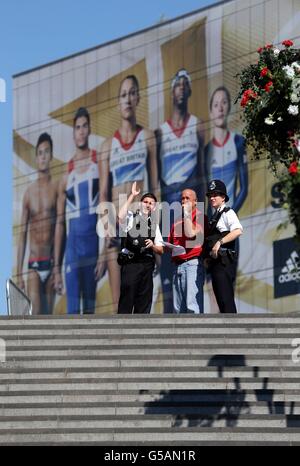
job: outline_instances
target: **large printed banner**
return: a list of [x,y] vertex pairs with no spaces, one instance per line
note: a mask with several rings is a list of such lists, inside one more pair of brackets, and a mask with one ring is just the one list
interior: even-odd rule
[[[153,191],[162,202],[180,201],[181,190],[193,188],[204,203],[207,182],[212,179],[222,179],[228,188],[229,204],[238,214],[244,229],[238,245],[239,257],[236,280],[236,299],[238,312],[285,312],[299,310],[299,247],[292,245],[293,228],[277,229],[286,219],[286,213],[281,207],[282,200],[275,180],[267,169],[267,160],[254,161],[244,142],[239,107],[235,102],[238,91],[237,74],[243,66],[257,59],[256,49],[266,43],[278,44],[288,38],[299,44],[300,0],[254,2],[232,1],[168,22],[119,40],[19,75],[14,77],[14,252],[13,279],[32,299],[34,313],[75,314],[81,312],[113,315],[116,311],[120,289],[120,268],[116,260],[120,245],[117,233],[101,239],[97,233],[97,208],[100,203],[111,202],[118,212],[120,195],[128,195],[135,180],[142,193]],[[155,266],[152,313],[163,313],[172,311],[172,271],[170,255],[165,253]],[[208,276],[205,285],[205,313],[218,312]],[[287,241],[294,268],[289,267],[291,257],[282,258],[282,241]]]

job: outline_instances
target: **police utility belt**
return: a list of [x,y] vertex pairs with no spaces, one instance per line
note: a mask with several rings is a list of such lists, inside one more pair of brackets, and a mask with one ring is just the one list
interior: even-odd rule
[[[127,236],[124,238],[122,238],[121,246],[121,250],[118,255],[117,261],[120,266],[132,263],[154,262],[154,254],[152,250],[146,247],[145,239],[151,239],[154,243],[155,236],[152,236],[153,229],[156,230],[156,226],[151,223],[150,217],[144,218],[137,212],[134,216],[132,228],[127,232]],[[134,236],[130,232],[135,232]]]
[[214,215],[209,223],[209,233],[205,240],[204,244],[203,257],[212,261],[220,259],[225,264],[227,257],[230,261],[234,261],[237,257],[237,254],[235,250],[235,241],[232,241],[223,246],[219,248],[218,253],[218,259],[212,259],[210,254],[215,244],[229,233],[229,231],[225,231],[221,233],[216,227],[219,220],[222,214],[229,211],[231,207],[227,207],[215,215]]

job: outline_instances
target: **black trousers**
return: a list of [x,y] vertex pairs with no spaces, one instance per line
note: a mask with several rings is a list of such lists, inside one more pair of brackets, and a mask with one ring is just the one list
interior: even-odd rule
[[164,314],[173,313],[173,289],[172,285],[173,269],[173,265],[170,259],[169,254],[164,254],[161,256],[160,277],[161,275],[162,290],[163,296]]
[[212,260],[209,269],[211,276],[214,293],[221,313],[237,313],[234,297],[234,283],[236,275],[236,260],[232,260],[228,257],[223,257]]
[[119,303],[118,308],[118,314],[127,314],[136,313],[149,314],[151,309],[153,293],[153,281],[154,261],[149,262],[139,263],[130,263],[121,266],[121,286]]

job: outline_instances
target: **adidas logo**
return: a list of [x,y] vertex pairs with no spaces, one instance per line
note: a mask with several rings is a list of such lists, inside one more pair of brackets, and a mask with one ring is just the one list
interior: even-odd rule
[[300,259],[298,253],[295,251],[293,251],[290,256],[286,262],[286,265],[282,268],[281,273],[278,278],[278,280],[280,284],[287,283],[293,281],[295,281],[300,282]]

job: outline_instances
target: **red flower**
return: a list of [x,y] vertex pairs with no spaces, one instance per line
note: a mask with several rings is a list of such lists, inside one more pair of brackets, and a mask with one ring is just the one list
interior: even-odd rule
[[246,106],[249,100],[250,99],[246,96],[244,94],[241,100],[241,106],[244,107]]
[[248,104],[249,100],[257,98],[257,93],[256,93],[251,89],[247,89],[249,90],[244,91],[241,101],[241,106],[244,107]]
[[289,168],[288,170],[291,175],[296,175],[298,172],[298,165],[296,161],[295,161],[291,163]]
[[294,136],[295,132],[293,130],[289,130],[287,133],[288,137],[292,138]]
[[268,49],[273,48],[273,44],[267,44],[263,47],[261,47],[257,49],[257,51],[259,54],[262,53],[262,52],[264,49]]
[[261,77],[265,77],[265,76],[269,75],[270,71],[267,67],[264,67],[261,71],[260,75]]
[[271,81],[269,81],[265,86],[264,88],[266,92],[270,92],[270,91],[273,86],[273,82]]
[[249,97],[255,97],[258,95],[251,89],[249,89],[245,91],[244,94]]
[[283,45],[286,47],[290,47],[294,45],[293,41],[289,40],[285,40],[282,42],[282,46]]

